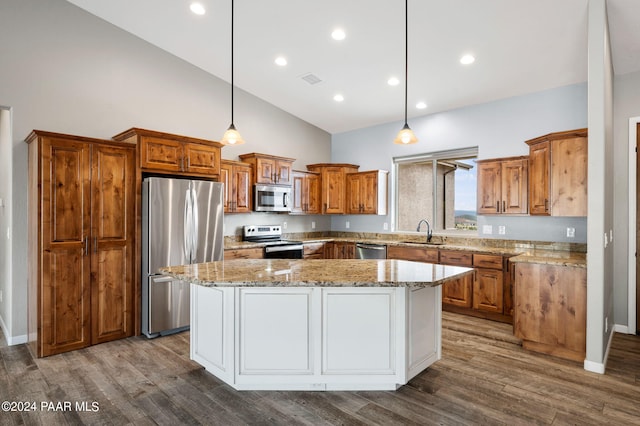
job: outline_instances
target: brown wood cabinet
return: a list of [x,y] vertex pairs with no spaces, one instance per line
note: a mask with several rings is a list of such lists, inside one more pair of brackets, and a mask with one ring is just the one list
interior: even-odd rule
[[586,348],[586,289],[587,285],[586,268],[566,266],[528,263],[517,263],[515,266],[514,333],[516,337],[523,339],[523,348],[581,362],[585,360]]
[[415,261],[438,264],[439,262],[439,252],[437,248],[415,247],[408,246],[388,245],[387,248],[387,259],[393,259]]
[[[442,294],[443,304],[446,304],[458,307],[468,308],[472,307],[472,287],[474,279],[474,275],[467,275],[459,279],[449,281],[443,285]],[[448,250],[441,250],[439,254],[441,264],[457,266],[472,267],[472,253],[468,252]]]
[[321,184],[321,177],[320,173],[293,170],[292,174],[293,180],[292,189],[293,197],[292,214],[321,214],[320,194]]
[[587,129],[578,129],[572,131],[553,133],[526,141],[530,148],[529,163],[529,213],[533,215],[572,216],[587,216],[587,165],[588,137]]
[[26,140],[29,145],[29,218],[28,252],[30,268],[28,275],[28,333],[30,346],[37,357],[47,356],[134,335],[134,276],[138,271],[135,265],[136,184],[135,145],[39,131],[33,131]]
[[251,187],[252,173],[252,165],[242,162],[227,160],[221,160],[220,171],[220,182],[224,183],[224,213],[243,213],[250,212],[252,207]]
[[222,144],[218,142],[136,128],[132,128],[113,137],[117,141],[135,143],[138,148],[139,166],[142,172],[155,173],[166,173],[213,178],[217,178],[220,172],[220,158]]
[[359,166],[350,164],[319,163],[306,166],[309,171],[318,172],[321,174],[321,213],[326,214],[343,214],[347,211],[346,184],[346,175],[349,173],[357,173]]
[[262,259],[264,256],[264,247],[251,247],[253,248],[230,249],[224,250],[224,260],[239,259]]
[[315,242],[313,243],[304,243],[303,248],[303,259],[325,259],[325,242]]
[[387,185],[388,172],[383,170],[368,171],[348,174],[346,175],[347,199],[347,214],[370,214],[387,215]]
[[325,243],[325,259],[355,259],[355,243],[351,242],[334,241]]
[[528,214],[528,156],[522,156],[478,161],[477,210],[479,214]]
[[476,274],[473,286],[473,308],[479,310],[497,313],[503,313],[504,275],[502,270],[503,266],[503,260],[501,255],[481,254],[473,254],[473,265],[476,269]]
[[250,164],[254,167],[256,184],[267,184],[292,185],[292,167],[295,159],[291,158],[281,157],[265,154],[253,153],[238,155],[242,161]]

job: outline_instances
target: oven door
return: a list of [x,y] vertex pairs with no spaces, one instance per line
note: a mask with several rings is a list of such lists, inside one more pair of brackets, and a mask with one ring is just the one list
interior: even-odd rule
[[279,244],[277,245],[269,245],[265,247],[264,254],[265,259],[303,259],[303,244]]
[[267,185],[255,185],[254,189],[255,197],[254,209],[257,211],[291,212],[291,187]]

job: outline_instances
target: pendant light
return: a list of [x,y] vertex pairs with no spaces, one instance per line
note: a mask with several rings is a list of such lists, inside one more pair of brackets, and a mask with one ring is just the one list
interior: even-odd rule
[[239,145],[245,143],[240,134],[236,129],[234,123],[234,0],[231,0],[231,124],[223,136],[221,143],[224,145]]
[[408,0],[405,0],[405,86],[404,109],[404,125],[394,140],[394,144],[398,144],[402,145],[411,144],[418,142],[417,138],[407,123],[407,97],[408,89],[407,91],[408,81]]

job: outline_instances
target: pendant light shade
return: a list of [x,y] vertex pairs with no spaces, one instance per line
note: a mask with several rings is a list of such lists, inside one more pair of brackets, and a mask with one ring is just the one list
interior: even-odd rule
[[394,140],[394,144],[400,144],[402,145],[413,144],[419,141],[407,123],[407,110],[408,76],[408,0],[405,0],[405,86],[404,109],[404,125]]
[[221,143],[224,145],[239,145],[245,143],[239,132],[236,129],[234,123],[234,0],[231,0],[231,124],[223,136]]

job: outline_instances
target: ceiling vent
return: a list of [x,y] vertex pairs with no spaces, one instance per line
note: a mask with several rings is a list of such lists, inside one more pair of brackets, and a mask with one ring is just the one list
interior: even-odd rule
[[318,84],[319,83],[323,81],[318,77],[315,75],[311,73],[308,73],[303,75],[302,74],[301,78],[308,83],[312,85]]

